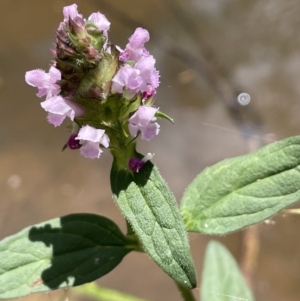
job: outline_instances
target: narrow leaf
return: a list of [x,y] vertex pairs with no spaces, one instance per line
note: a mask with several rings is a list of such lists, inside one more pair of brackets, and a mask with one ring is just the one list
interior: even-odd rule
[[5,239],[0,242],[0,299],[21,297],[30,294],[28,293],[47,291],[60,288],[80,285],[94,280],[108,273],[118,265],[126,254],[130,252],[133,248],[114,222],[104,217],[91,214],[74,214],[54,219],[25,229],[20,232]]
[[300,200],[300,136],[296,136],[266,146],[256,152],[246,155],[222,161],[213,166],[206,169],[196,177],[194,181],[189,185],[184,194],[181,205],[181,211],[188,231],[212,234],[225,234],[262,221],[272,216],[281,210]]
[[200,290],[200,301],[227,301],[231,300],[244,301],[254,301],[254,298],[243,277],[235,260],[225,247],[221,244],[215,241],[211,241],[208,245],[204,260],[204,265]]
[[160,111],[157,111],[155,115],[155,117],[162,118],[163,118],[169,121],[173,124],[174,124],[174,121],[171,117]]
[[146,301],[146,300],[133,296],[114,290],[103,287],[98,286],[97,284],[93,282],[79,287],[75,290],[75,294],[79,294],[93,299],[99,301]]
[[156,167],[149,161],[142,167],[139,173],[133,172],[124,167],[123,168],[117,164],[115,158],[111,173],[111,182],[114,198],[124,215],[131,225],[142,244],[145,250],[162,269],[177,282],[187,287],[192,288],[196,287],[196,280],[194,266],[190,252],[187,234],[174,197],[167,185],[160,175]]

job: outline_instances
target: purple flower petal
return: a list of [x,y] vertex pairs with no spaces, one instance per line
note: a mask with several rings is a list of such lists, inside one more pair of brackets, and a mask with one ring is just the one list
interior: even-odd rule
[[66,117],[68,117],[72,120],[74,120],[75,116],[80,116],[82,111],[75,103],[73,103],[68,99],[66,99],[61,96],[55,96],[50,98],[49,98],[42,102],[41,103],[42,108],[49,113],[48,116],[48,121],[55,126],[58,126],[63,122]]
[[129,131],[131,135],[131,136],[136,137],[138,133],[138,132],[140,129],[140,125],[134,124],[130,122],[130,119],[129,121],[129,126],[128,124]]
[[103,152],[100,148],[98,143],[89,142],[88,140],[80,149],[80,152],[83,156],[87,158],[94,159],[99,158],[102,152]]
[[142,72],[140,73],[151,73],[154,68],[155,70],[155,60],[153,56],[151,54],[150,56],[144,57],[143,57],[136,63],[134,67],[139,70]]
[[106,148],[110,147],[109,146],[110,141],[108,135],[106,134],[104,134],[101,138],[99,142],[100,142],[100,144]]
[[95,129],[95,128],[88,125],[82,127],[79,132],[77,138],[77,139],[90,141],[93,142],[97,142],[99,143],[101,139],[105,132],[105,130],[99,129]]
[[61,115],[50,113],[48,113],[47,119],[49,123],[55,126],[56,127],[61,125],[66,117],[65,115]]
[[158,108],[155,108],[147,106],[140,106],[139,108],[129,120],[129,126],[128,126],[130,134],[131,134],[134,138],[137,134],[139,130],[141,133],[141,139],[148,141],[150,141],[155,136],[159,133],[160,125],[153,121],[156,121],[155,114],[158,110]]
[[155,94],[155,88],[157,88],[159,84],[159,76],[158,72],[155,68],[155,58],[151,55],[147,57],[142,57],[133,67],[127,64],[120,68],[117,73],[112,80],[112,92],[123,93],[123,96],[127,99],[131,99],[136,93],[141,92],[149,92],[149,86],[152,87],[152,93],[151,95]]
[[145,126],[151,122],[156,120],[155,115],[155,114],[158,110],[158,108],[154,108],[149,106],[140,106],[139,108],[129,120],[129,122],[133,124]]
[[78,14],[77,5],[75,4],[71,4],[73,5],[66,6],[63,8],[64,22],[68,21],[69,19],[70,18],[74,20],[77,16],[82,16]]
[[135,32],[133,34],[129,39],[129,43],[132,48],[140,48],[144,47],[144,44],[149,41],[150,37],[149,32],[145,29],[138,27],[140,28],[136,28]]
[[[139,92],[148,93],[145,97],[150,97],[155,93],[159,83],[159,74],[155,67],[155,58],[144,48],[144,44],[149,40],[149,35],[148,31],[142,28],[137,28],[134,33],[130,38],[128,43],[124,51],[120,53],[119,58],[120,62],[133,61],[134,65],[128,64],[121,67],[113,79],[112,87],[112,91],[116,93],[123,93],[123,98],[130,99]],[[149,87],[152,87],[152,91],[149,94]]]
[[37,95],[39,97],[46,95],[47,97],[48,98],[59,94],[60,90],[60,86],[55,83],[60,80],[61,80],[61,74],[59,70],[52,66],[49,71],[49,73],[44,72],[46,71],[40,70],[34,70],[26,72],[25,77],[26,82],[30,85],[38,88],[38,92]]
[[150,37],[148,31],[142,28],[137,28],[133,34],[129,39],[129,43],[126,46],[125,53],[126,51],[129,60],[137,61],[143,56],[148,56],[148,51],[144,48],[144,44],[149,41]]
[[89,158],[93,159],[95,158],[99,158],[102,152],[100,148],[100,144],[107,148],[109,145],[109,139],[107,135],[105,134],[105,130],[97,129],[94,128],[88,125],[86,125],[80,129],[78,134],[76,138],[75,139],[81,141],[79,142],[83,145],[80,149],[81,154],[86,157]]
[[110,23],[111,24],[104,15],[99,12],[95,12],[97,13],[93,13],[89,16],[88,20],[91,20],[100,31],[103,31],[107,33],[110,27]]
[[[65,99],[61,96],[55,96],[51,98],[49,98],[41,103],[42,108],[46,109],[45,110],[45,111],[56,114],[61,115],[67,114],[71,109],[69,105],[66,103]],[[74,114],[71,115],[75,115],[75,112]]]
[[140,76],[142,77],[143,81],[143,86],[142,84],[139,91],[144,92],[148,90],[148,86],[149,84],[153,86],[153,88],[157,88],[159,84],[159,74],[157,70],[155,68],[155,61],[154,57],[151,55],[147,57],[143,57],[135,64],[134,68],[139,70],[140,72]]
[[158,72],[155,68],[155,70],[153,70],[150,76],[150,82],[153,87],[156,88],[158,87],[160,83],[159,78],[160,78],[159,71]]
[[141,132],[141,139],[144,140],[149,141],[153,139],[156,135],[158,135],[160,129],[160,125],[159,124],[155,122],[156,123],[150,123],[146,126],[140,128]]
[[127,88],[128,89],[134,94],[138,92],[138,88],[142,83],[142,79],[139,75],[140,71],[128,65],[124,65],[126,66],[121,67],[117,73],[112,80],[112,90],[118,93],[122,93],[123,92],[123,88]]

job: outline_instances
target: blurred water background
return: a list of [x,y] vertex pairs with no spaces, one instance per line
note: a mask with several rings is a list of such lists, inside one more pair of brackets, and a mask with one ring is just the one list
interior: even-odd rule
[[[139,25],[149,30],[152,39],[146,46],[157,59],[157,67],[161,74],[161,81],[156,100],[157,106],[175,119],[175,126],[161,120],[161,134],[149,143],[140,143],[140,151],[155,153],[154,160],[179,201],[186,186],[204,168],[226,158],[247,153],[276,140],[300,133],[300,2],[296,0],[147,0],[78,0],[79,12],[88,17],[94,10],[104,13],[111,22],[110,39],[124,48],[128,38]],[[14,233],[29,225],[74,212],[92,212],[107,216],[116,221],[121,228],[126,229],[123,219],[112,199],[109,184],[109,172],[112,159],[107,150],[99,160],[88,160],[73,151],[60,152],[69,134],[65,127],[55,128],[47,123],[44,112],[39,105],[40,100],[35,96],[36,90],[26,85],[24,75],[27,70],[39,68],[48,70],[52,56],[49,49],[53,47],[55,30],[62,19],[62,8],[74,1],[42,0],[0,0],[0,187],[1,191],[0,214],[0,239]],[[300,241],[299,236],[300,216],[285,216],[281,214],[274,218],[275,224],[259,225],[256,233],[259,244],[259,251],[253,266],[252,285],[257,301],[300,301]],[[180,301],[180,296],[174,284],[146,255],[132,253],[113,271],[97,282],[102,285],[136,295],[153,301],[166,300]],[[239,261],[243,260],[245,231],[218,238],[192,234],[190,239],[200,281],[203,256],[207,242],[211,239],[219,239],[230,249]],[[30,300],[61,300],[62,294],[40,294],[26,298]],[[249,93],[251,100],[247,106],[239,105],[236,97],[243,92]],[[233,295],[227,301],[236,301]]]

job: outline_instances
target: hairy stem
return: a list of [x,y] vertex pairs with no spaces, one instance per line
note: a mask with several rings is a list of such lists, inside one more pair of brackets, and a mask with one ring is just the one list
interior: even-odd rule
[[254,287],[253,286],[253,277],[255,273],[257,259],[259,251],[260,240],[259,239],[259,229],[257,225],[256,225],[246,229],[243,234],[243,251],[240,266],[244,276],[250,288]]
[[188,288],[183,286],[176,282],[176,284],[179,290],[180,291],[184,301],[196,301],[196,300],[193,294],[191,289]]

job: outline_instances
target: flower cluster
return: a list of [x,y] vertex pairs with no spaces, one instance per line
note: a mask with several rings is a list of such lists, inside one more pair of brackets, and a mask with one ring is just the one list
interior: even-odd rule
[[112,89],[119,93],[123,93],[125,98],[130,99],[139,92],[143,92],[143,98],[149,98],[156,93],[156,89],[159,84],[159,74],[155,67],[155,58],[145,49],[144,44],[149,41],[149,34],[147,30],[141,28],[137,28],[133,35],[130,37],[129,42],[126,46],[125,50],[121,52],[120,59],[124,64],[118,71],[113,80]]
[[144,44],[149,41],[149,34],[147,30],[138,27],[134,32],[124,50],[108,41],[108,32],[110,23],[103,14],[98,12],[90,15],[87,20],[78,12],[77,5],[74,4],[63,8],[64,19],[60,24],[56,32],[56,48],[52,51],[54,55],[54,60],[48,72],[41,70],[34,70],[26,72],[25,79],[28,84],[38,88],[37,96],[46,98],[41,104],[42,108],[48,113],[47,120],[55,126],[61,125],[67,116],[73,123],[73,130],[67,142],[66,146],[71,149],[80,149],[81,154],[89,158],[99,158],[102,152],[101,147],[109,147],[117,149],[124,147],[140,134],[143,140],[149,141],[159,133],[159,126],[155,117],[158,113],[158,108],[153,107],[153,98],[159,85],[159,74],[155,67],[155,58],[145,49]]

